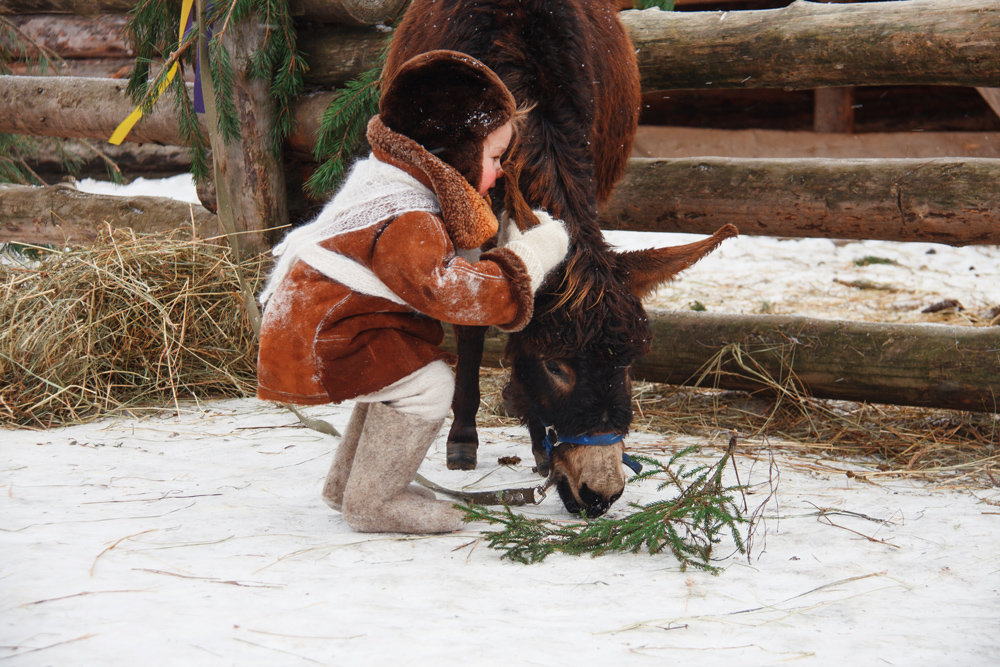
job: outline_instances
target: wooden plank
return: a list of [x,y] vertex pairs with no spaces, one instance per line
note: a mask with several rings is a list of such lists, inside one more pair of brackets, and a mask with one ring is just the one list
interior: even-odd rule
[[910,160],[877,159],[873,160],[713,158],[631,159],[627,173],[601,211],[601,228],[639,231],[712,233],[724,224],[735,224],[743,234],[780,236],[934,242],[958,246],[973,244],[1000,244],[1000,160],[978,158]]
[[[834,399],[977,411],[997,412],[1000,404],[1000,327],[970,327],[837,321],[791,316],[757,316],[649,311],[654,337],[653,351],[633,366],[633,377],[670,384],[754,391],[768,390],[768,383],[752,377],[757,372],[775,382],[814,397]],[[500,367],[506,335],[491,329],[486,338],[484,365]],[[449,331],[444,345],[454,348],[453,334]]]

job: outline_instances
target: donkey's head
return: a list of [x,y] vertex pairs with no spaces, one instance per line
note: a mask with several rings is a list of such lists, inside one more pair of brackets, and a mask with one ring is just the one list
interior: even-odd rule
[[736,234],[735,228],[727,225],[705,240],[682,246],[621,253],[613,252],[603,244],[577,242],[567,261],[536,295],[535,316],[524,330],[510,337],[505,356],[511,368],[511,379],[503,395],[508,411],[525,421],[531,432],[535,456],[541,472],[550,471],[566,509],[592,517],[602,515],[621,494],[626,479],[622,467],[624,448],[620,438],[627,434],[632,419],[630,367],[650,348],[651,332],[640,298],[715,248],[723,240]]

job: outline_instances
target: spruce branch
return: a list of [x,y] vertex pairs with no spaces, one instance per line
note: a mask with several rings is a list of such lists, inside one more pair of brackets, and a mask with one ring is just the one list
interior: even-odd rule
[[686,455],[697,452],[697,448],[687,448],[675,454],[666,464],[650,457],[635,457],[646,463],[646,470],[633,478],[632,482],[661,477],[666,478],[658,487],[658,492],[670,487],[677,493],[672,499],[655,501],[646,505],[630,504],[636,511],[622,518],[614,519],[604,517],[588,521],[568,523],[541,519],[530,519],[515,513],[508,507],[498,511],[474,505],[462,505],[467,521],[481,521],[501,527],[498,531],[486,532],[485,538],[490,547],[503,552],[502,557],[526,564],[539,562],[556,552],[578,555],[586,553],[597,556],[613,552],[637,553],[644,550],[653,555],[669,550],[685,570],[689,566],[716,573],[721,569],[711,564],[712,550],[728,531],[740,554],[746,554],[746,545],[739,528],[748,522],[734,500],[735,493],[744,487],[726,487],[722,481],[722,472],[732,457],[736,442],[734,437],[720,460],[711,466],[699,465],[689,469],[681,459]]
[[361,143],[369,118],[378,111],[380,64],[347,83],[326,109],[322,119],[314,155],[320,165],[304,186],[309,194],[317,197],[336,189],[344,177],[347,161]]

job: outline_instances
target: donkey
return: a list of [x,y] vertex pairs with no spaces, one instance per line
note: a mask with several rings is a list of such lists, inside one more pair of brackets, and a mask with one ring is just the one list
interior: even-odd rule
[[[539,474],[550,476],[568,512],[601,516],[621,494],[626,480],[621,463],[628,460],[622,442],[632,420],[630,366],[649,349],[652,334],[640,299],[735,234],[737,229],[728,225],[707,239],[683,246],[617,253],[605,241],[597,222],[598,208],[624,173],[638,121],[640,102],[639,76],[633,48],[617,17],[617,0],[413,0],[393,37],[383,76],[388,79],[410,57],[436,48],[462,51],[484,62],[500,76],[520,105],[531,107],[506,160],[497,202],[506,202],[519,226],[529,224],[530,208],[543,208],[566,223],[571,239],[570,254],[536,294],[535,315],[526,328],[510,336],[504,355],[512,373],[503,394],[506,410],[527,425]],[[485,328],[455,327],[459,358],[453,424],[448,437],[448,468],[474,469],[478,442],[475,420],[480,398],[478,377]],[[503,192],[504,181],[519,192]]]

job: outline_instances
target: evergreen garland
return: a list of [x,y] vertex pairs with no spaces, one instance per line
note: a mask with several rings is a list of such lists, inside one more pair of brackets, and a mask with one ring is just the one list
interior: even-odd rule
[[660,500],[644,505],[630,504],[637,511],[618,520],[604,517],[584,522],[564,523],[541,519],[530,519],[512,512],[509,507],[496,511],[474,505],[462,505],[467,521],[480,521],[502,526],[501,530],[484,533],[489,546],[503,552],[502,557],[526,564],[539,562],[556,552],[578,555],[586,553],[597,556],[612,552],[638,553],[642,549],[653,555],[668,550],[677,558],[683,571],[690,565],[716,574],[721,570],[710,562],[713,548],[728,530],[740,554],[746,554],[745,542],[740,532],[740,525],[749,523],[734,500],[734,494],[743,490],[742,486],[726,487],[722,485],[722,471],[731,459],[735,444],[735,438],[721,459],[713,466],[699,465],[689,469],[682,463],[674,469],[680,458],[699,450],[692,446],[674,454],[666,465],[654,458],[635,456],[647,466],[644,471],[629,481],[634,482],[657,477],[665,477],[656,490],[662,491],[668,487],[676,492],[676,496],[668,500]]
[[384,48],[378,65],[346,84],[338,93],[324,112],[317,138],[317,144],[313,154],[320,166],[306,182],[306,190],[310,195],[318,198],[337,189],[345,176],[347,162],[362,144],[368,120],[377,113],[380,92],[379,79],[386,52]]
[[[206,9],[204,19],[213,29],[208,45],[209,63],[202,63],[202,75],[211,76],[218,116],[218,130],[225,143],[240,139],[239,123],[233,91],[234,73],[230,54],[221,41],[232,24],[254,16],[268,28],[263,45],[253,56],[250,66],[250,76],[268,81],[271,93],[277,102],[277,119],[271,133],[272,150],[279,154],[288,135],[294,128],[291,105],[302,92],[304,73],[308,68],[302,53],[297,49],[295,32],[287,0],[227,0],[213,3]],[[177,39],[181,3],[177,0],[139,0],[129,17],[126,27],[126,34],[137,55],[126,89],[136,104],[147,113],[155,103],[153,92],[157,90],[173,62],[192,67],[196,64],[198,29],[191,30],[182,41]],[[194,107],[182,78],[177,76],[172,85],[182,135],[189,145],[192,157],[192,173],[199,181],[209,175],[207,154],[208,140],[200,129]],[[150,78],[151,64],[164,62],[155,77]]]

